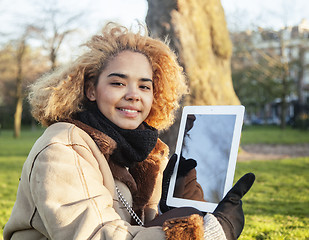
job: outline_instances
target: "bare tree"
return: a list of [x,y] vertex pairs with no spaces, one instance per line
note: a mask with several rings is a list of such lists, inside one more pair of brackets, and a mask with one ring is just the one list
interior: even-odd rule
[[40,5],[39,7],[45,19],[38,24],[32,24],[32,32],[39,36],[42,41],[42,44],[44,48],[48,53],[51,64],[51,70],[53,70],[57,67],[58,63],[59,51],[63,43],[65,38],[71,34],[77,31],[77,27],[76,23],[80,20],[84,13],[71,13],[65,12],[62,8],[58,7],[55,1],[50,1],[49,4]]
[[[150,30],[153,35],[162,38],[169,37],[172,46],[178,55],[181,63],[184,68],[189,81],[190,93],[184,104],[191,105],[226,105],[239,104],[239,100],[234,91],[231,76],[230,60],[232,52],[232,46],[227,28],[223,9],[220,0],[194,0],[190,1],[180,0],[148,0],[149,5],[146,22]],[[166,133],[161,136],[170,147],[174,145],[177,135],[177,127],[178,123]]]
[[[234,16],[228,13],[229,24],[234,23],[234,27],[230,25],[232,40],[233,38],[234,50],[232,64],[234,85],[238,85],[236,91],[242,102],[245,98],[244,104],[248,100],[254,104],[261,103],[265,98],[265,95],[261,96],[254,101],[252,97],[256,96],[257,92],[261,91],[266,94],[270,93],[274,96],[266,96],[269,100],[280,99],[280,105],[279,109],[281,128],[285,128],[288,112],[288,105],[287,98],[292,97],[296,91],[298,102],[296,105],[299,110],[294,109],[295,117],[298,111],[302,113],[305,104],[304,91],[304,85],[303,81],[306,67],[304,57],[307,50],[306,39],[301,40],[301,33],[296,31],[296,26],[288,27],[288,22],[290,22],[291,12],[300,12],[299,10],[306,7],[304,3],[297,4],[288,1],[284,1],[275,8],[271,9],[266,7],[260,16],[250,24],[250,22],[246,22],[247,26],[245,30],[240,27],[244,22],[244,17],[239,18],[240,9],[236,9]],[[242,35],[251,32],[251,36],[247,35],[247,37],[255,38],[257,28],[261,36],[254,42],[245,41]],[[244,93],[257,82],[255,89],[252,88],[251,95],[244,96]],[[275,29],[274,22],[281,23],[282,29]],[[237,84],[237,81],[250,81],[246,85]],[[293,32],[290,39],[286,39],[289,29]],[[236,65],[243,61],[243,74],[241,69]],[[275,45],[277,52],[272,52],[271,45]],[[273,36],[274,38],[264,39],[265,35]],[[266,21],[270,16],[273,21]],[[294,45],[299,41],[299,46]],[[265,29],[261,27],[267,25]],[[295,56],[298,51],[298,57]]]
[[[51,1],[41,3],[34,5],[41,9],[37,11],[38,15],[31,18],[26,14],[15,19],[17,20],[23,19],[23,24],[14,24],[21,27],[19,31],[25,32],[21,37],[13,37],[18,41],[12,41],[13,52],[15,59],[13,68],[10,74],[15,75],[14,79],[16,83],[15,88],[14,96],[16,104],[15,106],[14,123],[14,137],[19,137],[20,135],[21,122],[23,109],[23,100],[25,93],[25,84],[26,80],[29,76],[29,69],[30,65],[26,62],[25,58],[27,55],[27,49],[37,46],[38,41],[48,55],[50,62],[50,69],[53,69],[57,67],[60,49],[63,44],[66,37],[76,31],[78,20],[83,14],[77,13],[72,13],[64,12],[62,8],[57,7],[56,1]],[[2,81],[2,85],[7,85],[8,87],[12,85],[6,80]],[[48,71],[45,67],[42,67],[41,70],[35,70],[34,72]],[[30,62],[34,62],[36,59],[26,59]],[[37,66],[43,66],[40,62]],[[34,24],[32,19],[36,19]],[[40,53],[43,53],[42,49],[40,49]],[[39,15],[43,18],[38,19]],[[24,71],[26,67],[28,71]]]
[[23,71],[23,61],[25,56],[26,48],[26,40],[28,33],[27,29],[19,40],[17,45],[16,58],[17,67],[16,84],[16,105],[14,117],[14,137],[17,138],[20,136],[21,125],[22,113],[23,93],[22,89]]
[[[291,47],[287,45],[288,41],[283,38],[284,30],[275,31],[270,29],[266,30],[260,28],[258,32],[237,32],[231,34],[234,44],[234,52],[232,64],[234,86],[240,98],[248,108],[253,108],[257,107],[257,110],[264,109],[266,105],[272,103],[275,99],[280,99],[280,107],[279,112],[280,116],[281,128],[285,129],[288,104],[287,99],[296,89],[295,83],[299,80],[295,79],[291,76],[291,68],[295,68],[295,61],[291,57],[287,55]],[[268,115],[264,113],[264,119]]]
[[15,43],[15,51],[14,51],[16,67],[16,78],[15,76],[16,81],[14,99],[15,97],[15,103],[14,126],[14,137],[16,138],[20,137],[23,107],[23,101],[25,94],[25,85],[29,82],[33,81],[38,75],[47,70],[45,63],[47,61],[42,61],[42,57],[40,53],[38,53],[27,44],[32,28],[30,26],[26,28],[24,33]]
[[[305,59],[306,53],[307,55],[309,51],[308,36],[306,33],[302,32],[300,34],[300,39],[298,49],[299,49],[298,54],[298,59],[294,62],[294,66],[298,69],[297,74],[297,93],[299,108],[297,113],[295,114],[299,115],[303,114],[305,112],[306,98],[304,93],[304,89],[306,89],[306,85],[304,81],[306,69],[308,69],[309,67],[308,63],[306,63],[306,57]],[[309,91],[308,85],[307,87],[307,91]],[[295,116],[298,117],[300,116]]]
[[[20,135],[22,116],[27,116],[27,114],[23,114],[23,106],[25,105],[24,98],[27,85],[36,79],[39,75],[48,70],[47,66],[48,60],[42,56],[42,49],[33,47],[28,43],[29,39],[29,35],[31,31],[31,27],[26,27],[21,36],[15,40],[8,41],[0,50],[0,103],[4,111],[1,115],[1,120],[7,127],[10,122],[14,122],[14,137],[18,138]],[[14,120],[10,119],[14,114]]]
[[282,35],[282,30],[279,34],[280,40],[280,63],[282,71],[281,76],[282,81],[281,100],[281,112],[280,116],[281,122],[281,128],[284,129],[286,128],[286,121],[287,103],[287,98],[290,93],[290,83],[289,85],[290,80],[290,76],[289,63],[286,55],[285,54],[286,45]]

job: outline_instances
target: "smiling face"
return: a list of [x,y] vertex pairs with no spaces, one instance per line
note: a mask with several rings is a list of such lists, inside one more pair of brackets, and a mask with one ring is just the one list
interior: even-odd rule
[[153,84],[152,80],[153,74],[151,65],[145,55],[139,53],[126,50],[126,51],[121,52],[113,58],[111,60],[100,74],[97,85],[95,86],[89,86],[86,91],[87,96],[90,101],[96,101],[98,107],[102,114],[119,127],[125,129],[136,129],[147,117],[151,109],[153,101]]

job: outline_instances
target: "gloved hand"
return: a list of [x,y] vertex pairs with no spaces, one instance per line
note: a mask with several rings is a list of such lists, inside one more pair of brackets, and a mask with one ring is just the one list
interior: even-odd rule
[[204,217],[204,213],[195,208],[191,207],[181,207],[177,208],[174,208],[156,217],[156,218],[149,222],[144,225],[145,227],[156,226],[162,226],[165,221],[173,218],[177,218],[186,217],[195,214],[197,214],[203,217]]
[[162,185],[162,189],[161,198],[159,204],[160,210],[163,214],[164,213],[172,209],[174,209],[173,208],[166,205],[167,196],[168,192],[169,185],[170,183],[170,179],[173,173],[174,168],[177,160],[177,155],[175,154],[173,154],[169,160],[169,161],[163,173]]
[[237,239],[240,235],[243,229],[245,220],[243,211],[241,198],[247,193],[253,184],[255,180],[255,175],[252,173],[248,173],[238,180],[238,181],[233,187],[220,202],[217,207],[214,211],[213,214],[217,219],[221,225],[228,240],[232,240]]
[[[180,160],[177,174],[177,178],[181,177],[185,177],[188,173],[190,170],[194,169],[197,165],[197,164],[196,160],[189,158],[191,159],[186,159],[182,156],[181,155]],[[177,156],[176,153],[175,155]]]
[[[177,154],[173,154],[170,159],[163,173],[162,188],[162,192],[160,202],[159,204],[161,212],[163,213],[172,209],[174,208],[166,205],[166,202],[168,190],[170,182],[170,179],[173,173],[174,168],[177,160]],[[177,174],[177,178],[186,176],[187,173],[191,170],[196,167],[197,163],[194,159],[190,159],[186,160],[185,158],[181,157],[180,160]]]

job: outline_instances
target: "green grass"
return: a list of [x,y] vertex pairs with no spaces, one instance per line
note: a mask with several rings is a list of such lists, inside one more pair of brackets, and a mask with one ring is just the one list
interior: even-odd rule
[[[237,180],[244,174],[248,172],[253,172],[256,176],[256,180],[251,190],[243,197],[243,206],[246,218],[246,224],[243,233],[239,239],[243,240],[254,239],[260,240],[265,239],[283,240],[296,239],[309,239],[309,199],[309,157],[299,158],[279,160],[251,161],[237,163],[237,168],[235,178]],[[42,129],[34,132],[28,131],[23,131],[21,139],[12,139],[12,131],[2,131],[0,135],[0,240],[2,235],[4,225],[7,221],[10,215],[15,199],[20,175],[23,164],[31,147],[37,138],[42,133]],[[265,128],[248,128],[242,137],[251,137],[252,132],[262,137],[256,137],[254,143],[258,143],[257,139],[262,139],[265,129],[272,131],[274,135],[280,135],[279,129]],[[291,138],[296,133],[292,129],[283,134]],[[305,136],[300,136],[304,133],[299,133],[299,138],[304,139],[300,142],[309,142]],[[299,143],[294,140],[291,143]]]
[[33,131],[26,130],[21,132],[21,136],[18,140],[13,138],[13,132],[9,130],[1,130],[0,133],[0,239],[2,239],[3,228],[9,217],[14,203],[16,198],[16,194],[20,176],[23,164],[32,146],[38,137],[42,134],[43,130],[41,128],[37,130]]
[[288,127],[282,131],[278,126],[244,126],[242,132],[241,144],[254,144],[258,143],[273,144],[296,144],[309,143],[309,131],[295,129]]
[[246,224],[241,239],[309,239],[309,172],[309,157],[305,158],[300,158],[266,161],[257,161],[241,162],[237,164],[235,179],[239,179],[244,174],[248,172],[253,172],[256,176],[256,180],[252,188],[243,199],[243,205],[246,218]]
[[33,131],[29,130],[23,130],[22,129],[20,138],[17,139],[13,138],[13,131],[11,130],[0,130],[0,156],[27,156],[32,146],[38,137],[43,133],[44,129],[39,128]]
[[6,157],[0,156],[0,167],[1,165],[0,172],[0,240],[1,238],[4,224],[6,223],[9,217],[14,203],[16,198],[16,193],[23,162],[25,161],[25,157],[20,157],[16,156],[10,157]]

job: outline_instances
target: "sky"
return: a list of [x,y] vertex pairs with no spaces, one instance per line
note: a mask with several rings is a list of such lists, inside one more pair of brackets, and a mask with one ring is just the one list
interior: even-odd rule
[[[143,22],[147,13],[147,0],[78,0],[47,0],[43,1],[37,0],[0,0],[0,16],[1,24],[0,28],[7,28],[23,20],[28,15],[38,15],[35,5],[43,2],[54,1],[59,5],[66,9],[71,9],[82,12],[87,16],[85,20],[88,26],[88,30],[93,28],[92,26],[100,25],[105,20],[114,20],[119,21],[123,24],[130,24],[137,19]],[[280,27],[280,25],[294,25],[300,22],[302,18],[309,17],[309,0],[221,0],[224,9],[228,19],[233,25],[246,26],[250,26],[257,25],[273,27]]]
[[[22,26],[27,22],[31,22],[36,23],[40,21],[38,17],[41,13],[41,9],[38,7],[49,2],[54,2],[54,4],[59,6],[66,11],[83,13],[82,20],[78,26],[80,29],[77,40],[73,36],[67,44],[75,46],[82,43],[101,28],[107,21],[116,21],[128,27],[137,23],[137,21],[144,23],[147,13],[148,5],[147,0],[66,0],[5,0],[0,0],[0,44],[7,37],[12,39],[14,35],[21,36]],[[309,20],[309,0],[221,0],[226,16],[228,27],[232,30],[239,29],[244,30],[250,28],[255,28],[258,26],[277,29],[287,25],[298,25],[304,17]]]
[[267,28],[279,29],[285,26],[294,26],[300,23],[302,19],[306,18],[309,20],[309,0],[221,0],[227,19],[229,27],[232,28],[239,27],[244,28],[261,26]]

